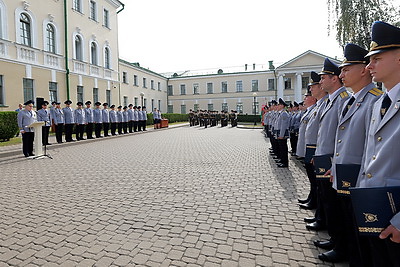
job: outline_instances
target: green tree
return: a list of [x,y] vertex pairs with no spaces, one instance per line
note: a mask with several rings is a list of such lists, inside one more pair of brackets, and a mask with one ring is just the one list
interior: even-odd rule
[[399,7],[395,7],[392,0],[327,0],[328,10],[328,24],[329,22],[328,30],[336,29],[336,39],[343,48],[348,43],[353,43],[369,49],[369,47],[371,40],[370,36],[371,26],[374,21],[379,20],[396,25],[398,24],[397,15],[399,11]]

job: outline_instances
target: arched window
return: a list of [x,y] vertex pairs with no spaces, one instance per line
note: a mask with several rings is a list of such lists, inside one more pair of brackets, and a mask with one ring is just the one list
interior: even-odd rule
[[20,16],[20,33],[21,43],[28,46],[32,46],[31,29],[31,23],[30,19],[25,13],[21,13]]
[[97,54],[97,47],[96,43],[92,42],[91,45],[91,64],[94,65],[98,65]]
[[75,38],[75,59],[78,60],[83,61],[83,53],[82,49],[83,49],[82,45],[82,41],[80,37],[81,36],[76,35]]
[[56,52],[55,45],[55,30],[54,28],[51,24],[47,24],[46,31],[46,47],[48,52],[54,53]]
[[110,51],[108,47],[106,47],[104,51],[104,56],[105,60],[104,64],[105,62],[104,66],[106,69],[110,69],[111,68],[110,63]]

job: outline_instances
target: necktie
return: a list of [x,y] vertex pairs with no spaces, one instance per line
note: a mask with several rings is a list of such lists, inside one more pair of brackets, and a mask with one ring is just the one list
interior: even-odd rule
[[353,104],[355,100],[354,96],[352,96],[345,107],[343,111],[342,116],[344,117],[350,108],[352,104]]
[[381,119],[383,118],[391,104],[391,100],[389,96],[387,95],[389,94],[385,94],[385,96],[382,102],[381,109]]

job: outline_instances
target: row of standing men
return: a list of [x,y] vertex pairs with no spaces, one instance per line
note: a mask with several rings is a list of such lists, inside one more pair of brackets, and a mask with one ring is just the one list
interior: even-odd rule
[[231,110],[230,114],[229,112],[225,110],[221,111],[220,113],[217,111],[202,110],[194,111],[190,108],[189,115],[189,121],[190,127],[199,125],[201,127],[205,126],[203,127],[207,128],[207,126],[214,127],[212,126],[216,126],[220,123],[221,123],[221,127],[225,127],[228,126],[228,122],[230,122],[232,127],[236,127],[237,125],[237,111]]
[[[300,208],[315,210],[314,217],[304,219],[307,229],[314,231],[327,230],[330,237],[328,240],[313,240],[314,245],[327,251],[318,255],[319,259],[328,262],[348,261],[351,266],[400,266],[400,174],[400,163],[395,155],[400,151],[400,72],[400,28],[377,20],[372,26],[371,37],[372,41],[369,51],[354,44],[346,45],[344,51],[345,60],[339,66],[326,57],[321,73],[311,72],[311,81],[304,99],[304,107],[301,112],[296,151],[298,158],[303,160],[310,185],[310,191],[306,199],[299,199]],[[290,116],[285,109],[286,103],[281,99],[265,109],[264,122],[272,146],[271,155],[277,158],[281,167],[287,167],[284,157],[287,156],[287,144]],[[386,89],[386,93],[376,87],[375,82],[381,82]],[[382,218],[388,216],[387,221]]]

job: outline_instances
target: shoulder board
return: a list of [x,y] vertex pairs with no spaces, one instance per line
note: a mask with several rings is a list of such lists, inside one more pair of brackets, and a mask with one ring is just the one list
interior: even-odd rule
[[348,95],[347,91],[343,91],[345,92],[340,93],[341,98],[344,98],[348,96]]
[[326,97],[324,100],[324,102],[327,102],[329,99],[329,97]]
[[376,96],[379,96],[383,94],[383,91],[377,88],[374,88],[369,91],[367,92],[369,93]]

